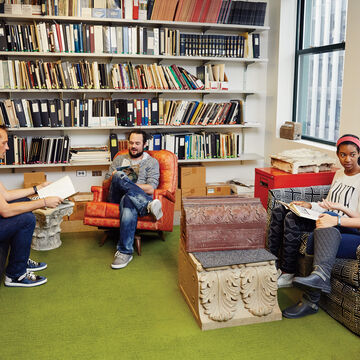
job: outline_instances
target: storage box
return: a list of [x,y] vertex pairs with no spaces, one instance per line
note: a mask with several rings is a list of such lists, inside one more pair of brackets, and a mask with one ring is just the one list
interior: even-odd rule
[[231,195],[231,187],[229,184],[221,183],[214,183],[212,184],[207,184],[206,189],[206,195],[209,196],[216,196],[227,195]]
[[245,249],[256,249],[265,247],[265,232],[267,216],[265,211],[261,204],[260,200],[255,198],[245,198],[237,196],[214,196],[201,198],[197,197],[187,199],[183,198],[182,204],[181,223],[181,242],[187,252]]
[[293,140],[300,140],[301,138],[302,125],[300,123],[294,122],[285,122],[280,128],[280,138],[288,139]]
[[182,198],[198,196],[206,196],[206,187],[204,186],[200,187],[196,187],[188,188],[181,189],[181,196]]
[[43,172],[33,172],[29,173],[24,173],[24,188],[27,188],[38,185],[46,181],[46,174]]
[[69,200],[74,202],[75,203],[73,213],[69,216],[69,220],[83,220],[85,211],[86,203],[90,201],[93,201],[93,193],[77,193],[77,194],[69,198]]
[[318,185],[330,185],[335,174],[335,171],[312,173],[292,174],[270,167],[268,168],[255,168],[255,189],[254,196],[260,199],[265,209],[267,206],[268,194],[268,190],[277,188],[300,187]]
[[176,189],[175,196],[175,206],[174,210],[176,211],[180,211],[181,209],[181,200],[182,202],[181,195],[181,189]]
[[180,182],[179,186],[181,189],[197,187],[205,187],[206,185],[206,168],[202,166],[181,166],[180,169],[180,176],[179,178]]

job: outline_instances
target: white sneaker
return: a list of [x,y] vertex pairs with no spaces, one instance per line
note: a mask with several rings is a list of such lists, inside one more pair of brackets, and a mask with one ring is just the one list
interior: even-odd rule
[[292,287],[292,282],[295,274],[283,273],[279,276],[277,283],[278,283],[278,288]]
[[156,199],[148,203],[148,212],[152,214],[156,219],[157,220],[161,219],[162,215],[163,217],[162,206],[160,200]]

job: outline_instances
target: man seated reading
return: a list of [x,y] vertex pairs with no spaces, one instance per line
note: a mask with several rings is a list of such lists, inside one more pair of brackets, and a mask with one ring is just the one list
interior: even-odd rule
[[[36,200],[29,201],[27,197],[37,192],[37,190],[49,184],[45,183],[32,187],[23,189],[7,190],[0,181],[0,245],[5,246],[8,242],[10,246],[10,253],[8,263],[6,270],[5,285],[13,287],[31,287],[44,284],[47,280],[44,276],[37,276],[32,272],[45,269],[48,266],[44,263],[39,263],[29,259],[30,249],[33,233],[36,223],[35,217],[32,211],[43,207],[54,208],[60,204],[62,199],[56,196],[52,196]],[[8,135],[5,127],[0,127],[0,158],[3,159],[8,149]]]
[[146,141],[146,133],[140,130],[133,130],[129,136],[129,150],[128,154],[117,156],[113,161],[108,171],[105,176],[105,179],[112,177],[108,200],[113,203],[118,203],[120,207],[120,229],[116,252],[111,266],[114,270],[126,267],[133,257],[134,245],[134,238],[137,225],[138,216],[144,216],[151,213],[158,221],[162,216],[161,202],[157,199],[153,200],[152,196],[159,183],[159,165],[157,160],[153,158],[147,153],[143,152]]

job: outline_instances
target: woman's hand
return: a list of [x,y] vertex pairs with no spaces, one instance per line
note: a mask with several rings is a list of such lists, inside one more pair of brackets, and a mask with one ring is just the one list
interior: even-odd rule
[[306,208],[311,209],[311,207],[312,207],[310,203],[303,201],[293,201],[290,203],[296,205]]
[[49,196],[44,198],[44,203],[46,207],[53,208],[57,207],[57,206],[64,200],[57,196]]
[[318,205],[325,209],[326,210],[337,210],[342,211],[344,210],[344,206],[339,203],[329,201],[325,199],[323,199],[322,202],[318,202]]
[[332,227],[337,225],[338,217],[327,214],[320,214],[318,220],[316,220],[316,228],[323,228]]

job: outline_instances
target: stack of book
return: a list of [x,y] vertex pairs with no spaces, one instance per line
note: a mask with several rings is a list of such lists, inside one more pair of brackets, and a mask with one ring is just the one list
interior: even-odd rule
[[14,0],[4,0],[0,6],[0,12],[8,14],[12,14],[62,16],[66,16],[106,18],[110,18],[142,20],[156,20],[211,23],[236,24],[263,26],[266,12],[267,2],[244,1],[234,0],[115,0],[111,1],[101,0],[92,1],[88,0],[33,0],[31,5],[14,4]]
[[31,61],[7,60],[0,60],[0,89],[85,89],[174,89],[178,90],[203,89],[204,85],[200,80],[181,67],[174,65],[168,65],[146,64],[133,66],[130,62],[126,64],[108,64],[95,62],[81,61],[78,63],[71,63],[67,61],[45,62],[41,60]]
[[208,133],[202,132],[198,134],[154,134],[152,139],[149,143],[149,150],[157,150],[166,149],[176,154],[179,160],[187,160],[227,158],[238,158],[241,153],[241,135],[234,133],[223,134],[221,133]]
[[109,163],[110,159],[110,152],[107,145],[90,145],[88,146],[72,146],[70,149],[70,162],[72,165],[79,164],[105,164]]
[[56,137],[35,137],[31,139],[31,142],[29,148],[28,146],[26,137],[21,137],[16,135],[8,134],[8,140],[9,150],[6,152],[5,165],[28,164],[46,164],[67,163],[69,160],[69,145],[70,141],[68,136]]
[[167,100],[162,98],[144,99],[108,99],[96,98],[94,99],[67,99],[41,100],[9,99],[0,101],[0,124],[10,128],[29,127],[27,128],[52,127],[105,127],[128,126],[154,126],[158,125],[165,126],[196,125],[208,126],[215,125],[228,125],[243,124],[243,100],[233,100],[221,103],[184,100]]

